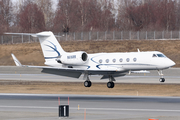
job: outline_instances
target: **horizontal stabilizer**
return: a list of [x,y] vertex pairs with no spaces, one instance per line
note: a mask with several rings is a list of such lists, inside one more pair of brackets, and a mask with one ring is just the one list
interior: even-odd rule
[[15,56],[16,55],[12,54],[11,55],[17,67],[18,66],[22,66],[22,65],[19,61]]
[[35,34],[31,33],[5,33],[3,34],[12,35],[24,35],[24,36],[28,35],[29,37],[29,35],[35,37],[49,37],[51,34],[48,32],[43,32],[39,33],[33,33]]

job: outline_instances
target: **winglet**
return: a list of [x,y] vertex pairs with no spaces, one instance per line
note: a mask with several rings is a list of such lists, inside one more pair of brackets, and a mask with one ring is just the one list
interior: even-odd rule
[[19,61],[15,56],[16,55],[12,54],[11,55],[17,67],[18,66],[22,66],[22,65]]

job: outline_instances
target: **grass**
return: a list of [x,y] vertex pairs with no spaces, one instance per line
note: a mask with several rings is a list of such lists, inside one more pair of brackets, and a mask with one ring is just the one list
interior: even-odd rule
[[[180,41],[178,40],[165,40],[167,41],[161,40],[112,40],[114,41],[108,40],[110,41],[60,41],[61,45],[65,51],[69,52],[78,51],[85,51],[88,53],[109,52],[132,52],[137,51],[138,47],[141,51],[158,51],[162,52],[168,57],[177,63],[175,67],[180,67]],[[10,65],[14,65],[14,63],[11,57],[11,53],[14,53],[17,58],[23,63],[21,64],[30,65],[44,65],[44,59],[42,51],[39,43],[25,43],[21,44],[14,44],[0,45],[0,65],[4,65],[5,66]]]
[[116,86],[112,89],[107,88],[105,83],[93,83],[91,88],[85,88],[82,81],[82,83],[78,83],[58,82],[45,82],[39,81],[41,82],[35,81],[37,82],[29,81],[0,81],[0,89],[1,93],[15,93],[44,94],[75,94],[94,95],[119,95],[142,96],[180,96],[180,84],[120,84],[118,83],[114,85]]

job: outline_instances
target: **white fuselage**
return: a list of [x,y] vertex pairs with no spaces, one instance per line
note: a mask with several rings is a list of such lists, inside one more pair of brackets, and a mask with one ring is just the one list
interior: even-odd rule
[[[159,70],[166,69],[170,67],[175,65],[175,63],[160,52],[156,51],[152,51],[150,52],[137,52],[119,53],[104,53],[88,54],[88,58],[87,62],[81,65],[73,65],[71,66],[74,68],[80,68],[84,70],[101,70],[99,71],[107,70],[120,71],[139,70]],[[56,66],[63,67],[67,67],[72,65],[70,65],[66,65],[60,64],[55,61],[51,61],[47,63],[44,64],[48,65],[58,67]],[[74,59],[81,59],[79,58],[72,58],[71,60],[72,62],[76,60]]]

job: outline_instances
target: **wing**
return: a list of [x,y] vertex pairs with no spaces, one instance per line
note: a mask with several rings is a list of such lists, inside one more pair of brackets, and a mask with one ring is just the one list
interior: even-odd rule
[[68,68],[56,67],[40,66],[25,66],[28,67],[35,68],[39,68],[43,70],[40,72],[46,73],[58,75],[65,76],[69,77],[78,78],[83,74],[94,75],[103,75],[104,77],[101,79],[105,79],[105,76],[109,75],[112,75],[117,77],[118,76],[123,76],[126,74],[121,74],[128,71],[121,71],[107,70],[109,71],[105,70],[91,70],[76,68]]
[[38,68],[43,70],[41,72],[45,73],[58,75],[65,76],[69,77],[78,78],[83,74],[94,75],[103,75],[103,78],[101,79],[105,79],[108,75],[118,76],[122,76],[126,75],[121,73],[128,72],[123,70],[124,69],[120,70],[107,70],[109,71],[105,70],[91,70],[76,68],[69,68],[57,67],[41,66],[36,66],[22,65],[19,61],[15,56],[14,54],[11,54],[14,61],[17,67],[18,66],[27,67],[34,68]]

